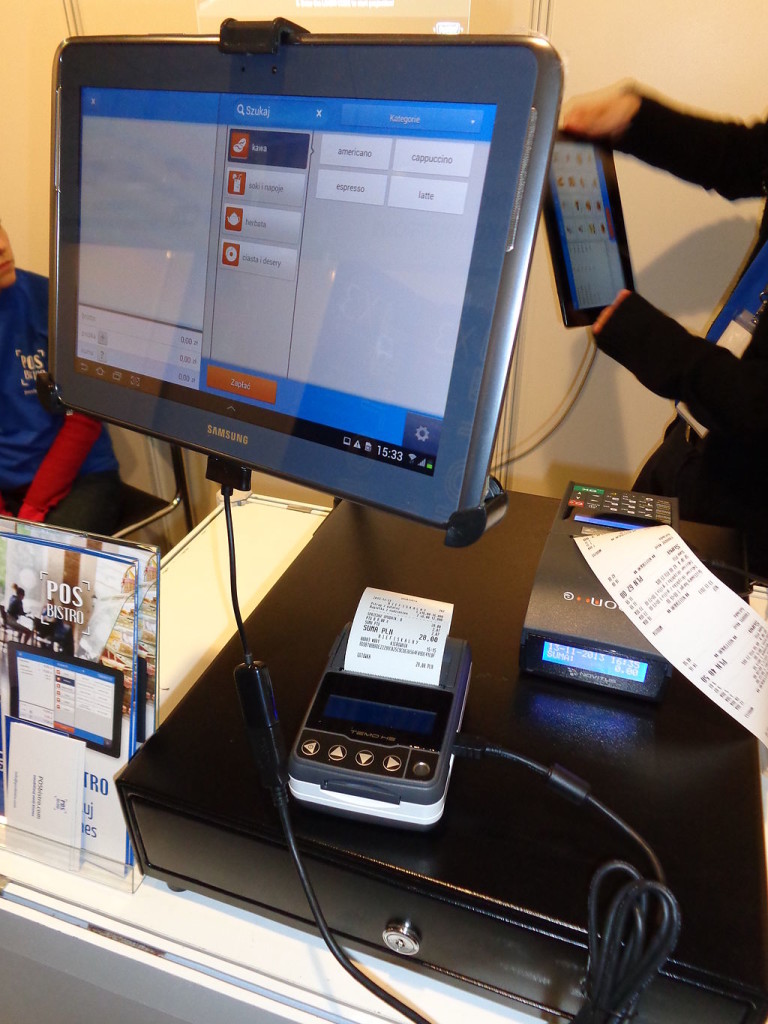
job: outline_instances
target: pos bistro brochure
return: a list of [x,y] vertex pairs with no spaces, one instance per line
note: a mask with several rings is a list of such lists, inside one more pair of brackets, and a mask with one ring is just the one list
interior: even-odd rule
[[159,551],[154,547],[8,519],[0,521],[0,603],[3,607],[0,681],[3,795],[8,845],[17,831],[67,843],[81,851],[86,859],[114,861],[130,867],[133,857],[113,778],[156,726]]

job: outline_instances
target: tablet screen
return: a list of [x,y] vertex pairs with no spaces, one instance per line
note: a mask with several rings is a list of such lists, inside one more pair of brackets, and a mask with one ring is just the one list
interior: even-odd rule
[[58,55],[55,214],[55,343],[51,369],[64,404],[196,450],[441,527],[482,503],[544,184],[559,99],[560,66],[544,43],[525,39],[454,40],[311,36],[304,42],[246,55],[222,52],[215,39],[73,40]]
[[573,138],[560,134],[554,145],[544,209],[546,226],[559,300],[564,324],[569,327],[592,324],[603,308],[611,303],[622,288],[633,288],[632,273],[614,163],[611,152],[591,142]]

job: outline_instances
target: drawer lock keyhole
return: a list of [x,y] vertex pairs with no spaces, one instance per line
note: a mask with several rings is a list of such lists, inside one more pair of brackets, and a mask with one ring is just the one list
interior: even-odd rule
[[408,921],[390,921],[382,933],[383,941],[390,950],[404,956],[415,956],[420,950],[421,937],[417,929]]

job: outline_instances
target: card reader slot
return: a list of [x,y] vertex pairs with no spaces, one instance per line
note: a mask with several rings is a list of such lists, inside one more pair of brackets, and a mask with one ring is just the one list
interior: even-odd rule
[[601,515],[577,514],[573,516],[574,521],[596,527],[602,527],[607,530],[636,529],[651,525],[655,525],[660,521],[647,517],[635,517],[614,513]]
[[324,791],[373,800],[383,803],[399,805],[401,801],[399,795],[394,794],[391,790],[383,787],[354,781],[346,782],[324,780],[319,788]]

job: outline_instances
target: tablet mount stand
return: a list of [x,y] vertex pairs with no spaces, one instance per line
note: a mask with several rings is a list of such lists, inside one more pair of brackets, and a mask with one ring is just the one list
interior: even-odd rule
[[224,53],[260,54],[269,53],[276,53],[281,45],[301,42],[302,38],[310,34],[308,30],[284,18],[277,18],[270,22],[249,22],[228,18],[220,25],[219,50]]

